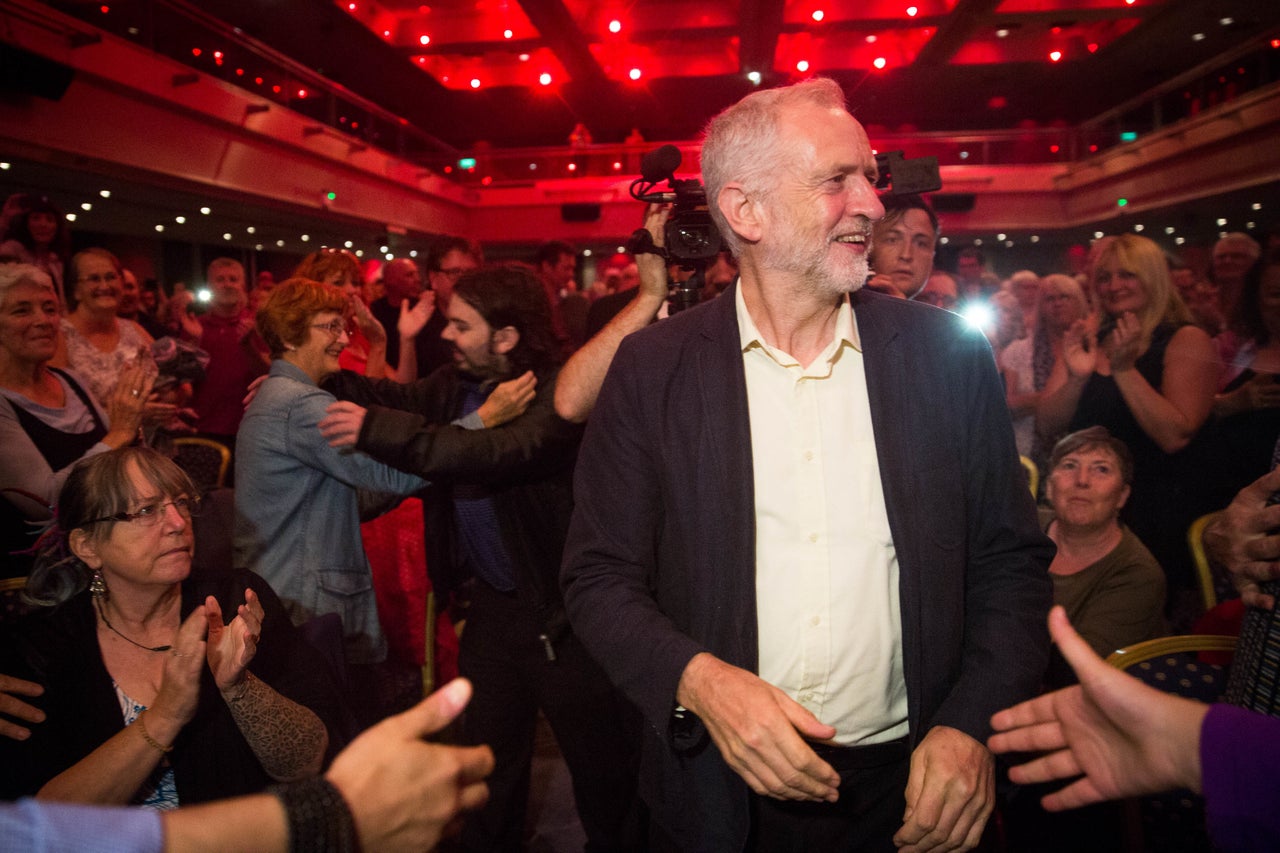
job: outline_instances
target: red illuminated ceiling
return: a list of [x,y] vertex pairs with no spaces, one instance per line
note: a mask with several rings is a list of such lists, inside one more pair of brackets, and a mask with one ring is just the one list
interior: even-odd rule
[[[387,43],[399,49],[441,85],[456,90],[506,86],[553,87],[575,79],[552,45],[567,35],[588,48],[588,71],[622,84],[665,78],[706,77],[757,71],[782,75],[845,72],[871,73],[909,67],[943,27],[963,26],[976,4],[941,0],[788,0],[783,5],[771,55],[753,60],[742,55],[743,8],[733,0],[604,2],[567,0],[544,23],[545,37],[517,0],[450,0],[426,4],[404,0],[337,0],[337,5]],[[991,24],[971,28],[964,41],[948,51],[946,61],[960,65],[1075,61],[1101,51],[1166,5],[1167,0],[1004,0],[987,14]]]
[[620,143],[637,127],[648,141],[694,139],[709,117],[758,86],[773,86],[817,73],[842,84],[859,119],[886,128],[947,132],[1081,123],[1266,33],[1280,34],[1280,0],[899,0],[435,0],[200,0],[200,9],[374,102],[459,151],[482,142],[497,148],[564,145],[576,123],[585,123],[596,143]]

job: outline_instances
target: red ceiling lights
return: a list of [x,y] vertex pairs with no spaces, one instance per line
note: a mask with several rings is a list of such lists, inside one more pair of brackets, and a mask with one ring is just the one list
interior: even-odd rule
[[544,86],[550,85],[552,81],[552,74],[544,72],[539,76],[539,83]]
[[886,67],[887,63],[886,59],[883,57],[878,57],[873,60],[873,65],[877,70],[882,70]]
[[613,34],[617,34],[621,32],[622,26],[621,21],[617,19],[611,19],[608,25],[609,32]]
[[1056,63],[1061,60],[1063,55],[1061,51],[1057,50],[1053,50],[1048,54],[1049,60]]
[[823,10],[815,10],[811,16],[813,21],[817,22],[821,22],[824,18],[825,14]]
[[910,17],[916,17],[919,11],[917,6],[909,6],[906,10],[906,14]]
[[431,40],[429,35],[424,34],[419,37],[419,42],[422,46],[426,46],[430,44]]
[[628,74],[629,79],[633,81],[637,81],[641,78],[642,74],[641,69],[637,68],[631,68]]

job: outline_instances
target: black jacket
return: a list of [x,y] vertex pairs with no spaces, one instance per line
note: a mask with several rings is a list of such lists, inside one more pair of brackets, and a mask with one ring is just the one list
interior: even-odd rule
[[517,571],[517,594],[538,609],[542,623],[555,636],[563,625],[563,605],[559,590],[558,573],[572,507],[572,475],[582,428],[559,417],[554,410],[555,369],[539,373],[536,399],[522,416],[493,429],[467,430],[450,424],[460,415],[464,391],[460,373],[450,365],[409,386],[387,380],[372,381],[348,371],[326,378],[324,386],[338,397],[369,407],[356,448],[385,463],[433,482],[424,494],[428,567],[434,590],[443,601],[466,578],[453,520],[453,496],[463,489],[468,497],[490,496],[494,501],[506,548]]

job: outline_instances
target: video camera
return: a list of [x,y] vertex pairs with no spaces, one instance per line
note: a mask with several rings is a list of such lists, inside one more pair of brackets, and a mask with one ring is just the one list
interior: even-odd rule
[[[627,252],[658,254],[668,262],[694,272],[687,281],[677,286],[671,307],[672,313],[695,304],[702,288],[705,269],[723,248],[723,240],[710,214],[705,189],[697,179],[677,179],[674,174],[683,161],[677,146],[666,144],[644,155],[640,165],[641,176],[631,183],[629,191],[632,197],[645,203],[668,203],[674,206],[664,229],[664,247],[657,247],[648,231],[642,228],[633,233],[627,243]],[[876,155],[878,171],[877,189],[884,195],[905,195],[937,191],[942,187],[937,157],[906,158],[901,150]],[[665,181],[669,190],[656,189]]]

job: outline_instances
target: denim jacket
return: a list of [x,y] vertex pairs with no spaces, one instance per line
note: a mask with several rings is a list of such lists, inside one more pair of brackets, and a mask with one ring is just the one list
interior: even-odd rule
[[277,359],[246,413],[239,430],[236,452],[236,564],[262,575],[280,595],[295,625],[331,611],[342,618],[348,664],[381,662],[386,656],[386,641],[379,623],[370,567],[362,546],[356,489],[409,495],[428,485],[425,480],[379,463],[362,453],[331,448],[317,427],[335,397],[319,388],[299,367]]

